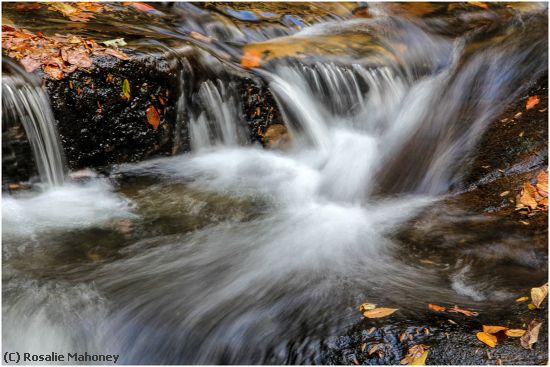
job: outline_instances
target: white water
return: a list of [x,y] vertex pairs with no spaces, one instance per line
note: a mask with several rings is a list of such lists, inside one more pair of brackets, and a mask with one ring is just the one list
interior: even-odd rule
[[55,120],[45,91],[26,77],[22,77],[23,71],[16,73],[19,68],[12,65],[11,69],[17,74],[2,77],[2,95],[4,123],[14,123],[16,119],[23,125],[32,149],[33,155],[41,181],[48,186],[58,186],[63,183],[65,174],[64,160],[59,137],[57,133]]

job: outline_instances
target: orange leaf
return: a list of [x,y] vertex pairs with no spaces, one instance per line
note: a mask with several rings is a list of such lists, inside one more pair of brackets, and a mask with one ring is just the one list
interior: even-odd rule
[[485,332],[478,332],[476,335],[476,336],[479,340],[487,345],[492,348],[496,346],[497,342],[497,338],[493,335],[489,334]]
[[246,68],[255,68],[260,66],[261,64],[261,55],[259,52],[255,51],[246,51],[243,55],[240,62],[241,66],[245,67]]
[[489,9],[488,5],[482,2],[468,2],[468,4],[472,5],[485,9]]
[[518,197],[517,201],[518,201],[517,205],[520,204],[519,207],[529,207],[530,209],[534,209],[537,207],[537,203],[535,199],[537,192],[536,188],[532,185],[527,182],[523,184],[523,189]]
[[433,311],[438,312],[445,312],[446,310],[446,308],[445,307],[434,304],[428,304],[428,308]]
[[483,325],[483,332],[490,334],[494,334],[504,330],[505,331],[509,329],[507,327],[499,326],[493,326]]
[[151,105],[151,106],[147,108],[146,113],[147,120],[150,125],[152,125],[155,130],[157,129],[160,123],[160,117],[155,107]]
[[528,110],[532,108],[540,102],[540,100],[538,96],[532,96],[528,98],[526,105],[526,109]]
[[388,316],[392,314],[399,309],[391,308],[377,308],[375,309],[363,312],[363,316],[369,318],[379,318]]
[[526,331],[527,330],[519,329],[510,329],[505,331],[505,334],[510,337],[520,337],[524,335]]
[[123,5],[128,6],[134,7],[136,9],[145,12],[156,11],[156,9],[147,4],[140,2],[124,2]]
[[447,310],[448,312],[455,313],[459,313],[463,314],[467,316],[477,316],[478,314],[477,312],[465,309],[463,309],[455,305],[454,307]]

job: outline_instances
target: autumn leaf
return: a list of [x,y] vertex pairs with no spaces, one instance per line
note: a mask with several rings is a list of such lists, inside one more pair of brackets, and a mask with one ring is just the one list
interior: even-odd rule
[[155,130],[157,129],[160,123],[160,117],[155,107],[151,105],[147,108],[146,113],[147,120],[150,125],[152,125]]
[[528,329],[520,339],[520,345],[526,349],[532,349],[532,345],[538,341],[538,337],[542,324],[543,323],[536,320],[534,320],[529,324]]
[[476,335],[476,336],[479,340],[487,345],[492,348],[496,346],[497,342],[497,337],[486,332],[478,332]]
[[122,86],[123,99],[129,101],[131,97],[130,86],[129,81],[126,79],[124,79]]
[[530,97],[529,97],[526,103],[526,110],[528,110],[532,108],[540,102],[540,100],[538,96],[532,96]]
[[494,334],[499,332],[502,331],[508,330],[508,328],[507,327],[499,326],[493,326],[483,325],[483,332],[490,334]]
[[414,345],[409,348],[407,354],[400,362],[401,364],[408,365],[424,365],[428,354],[428,346],[421,344],[417,344],[419,345]]
[[529,310],[534,310],[538,308],[532,303],[529,303],[527,307],[528,307]]
[[360,305],[359,310],[362,313],[366,311],[375,309],[376,308],[376,304],[364,303]]
[[516,204],[516,208],[522,208],[526,207],[532,209],[536,209],[537,205],[537,201],[535,200],[535,196],[537,192],[536,188],[528,182],[525,182],[522,190],[516,199],[517,203]]
[[478,314],[477,312],[465,309],[463,309],[455,305],[453,308],[447,309],[448,312],[455,313],[459,313],[463,314],[467,316],[477,316]]
[[519,299],[514,300],[519,303],[520,302],[524,302],[529,300],[529,297],[525,296],[521,297],[517,298]]
[[546,297],[548,293],[548,283],[547,283],[543,285],[544,286],[533,288],[531,290],[531,299],[536,308],[540,308],[540,306]]
[[417,358],[412,361],[411,365],[424,365],[426,364],[426,360],[430,351],[427,350],[423,352],[421,356]]
[[368,351],[368,355],[371,355],[376,352],[379,348],[380,344],[374,344]]
[[250,50],[252,51],[246,51],[241,58],[240,64],[242,67],[249,68],[256,68],[260,66],[262,61],[261,54],[254,50]]
[[519,329],[510,329],[505,331],[505,334],[510,337],[520,337],[524,335],[526,331],[527,330]]
[[151,6],[145,3],[141,2],[124,2],[123,5],[128,6],[130,6],[138,10],[145,12],[157,12],[157,10]]
[[468,4],[479,7],[485,9],[489,9],[488,5],[482,2],[468,2]]
[[428,308],[433,311],[438,312],[445,312],[446,310],[446,308],[445,307],[434,304],[428,304]]
[[37,3],[20,3],[16,5],[16,9],[19,11],[31,11],[36,10],[41,8],[41,4]]
[[388,316],[392,314],[399,309],[391,308],[376,308],[374,309],[363,312],[363,316],[369,318],[379,318]]

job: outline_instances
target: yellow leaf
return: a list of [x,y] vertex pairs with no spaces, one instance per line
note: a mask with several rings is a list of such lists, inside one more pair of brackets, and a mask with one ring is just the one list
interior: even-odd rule
[[524,302],[529,300],[529,297],[525,296],[521,297],[515,300],[517,302]]
[[528,305],[528,309],[531,310],[533,310],[537,308],[533,303],[529,303]]
[[490,334],[494,334],[504,330],[508,330],[508,328],[507,327],[499,326],[493,326],[483,325],[483,332]]
[[505,331],[505,334],[510,337],[520,337],[524,335],[526,331],[527,330],[519,329],[510,329]]
[[122,90],[124,99],[129,100],[130,100],[131,96],[130,89],[130,85],[128,80],[126,79],[124,79],[122,87]]
[[476,335],[476,336],[479,340],[487,345],[492,348],[496,346],[497,342],[497,338],[493,335],[489,334],[485,332],[478,332]]
[[546,297],[548,293],[548,283],[547,283],[543,285],[543,286],[531,289],[531,296],[532,302],[536,308],[540,308],[540,306]]
[[377,309],[370,310],[363,312],[363,316],[369,318],[379,318],[388,316],[392,314],[399,309],[391,308],[375,308]]
[[523,188],[520,194],[517,199],[518,203],[516,204],[520,204],[531,209],[535,209],[538,205],[536,200],[535,199],[536,194],[537,192],[536,188],[532,185],[528,182],[524,183]]
[[426,361],[429,351],[427,350],[423,352],[421,356],[417,358],[412,361],[411,365],[425,365]]
[[362,313],[366,311],[375,309],[376,308],[376,304],[364,303],[360,305],[359,310]]

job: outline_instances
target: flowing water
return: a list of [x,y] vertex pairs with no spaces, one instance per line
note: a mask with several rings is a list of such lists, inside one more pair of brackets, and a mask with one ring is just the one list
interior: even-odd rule
[[[300,60],[280,58],[269,61],[254,72],[267,81],[293,139],[285,151],[268,150],[246,142],[246,125],[239,112],[237,91],[231,81],[216,77],[197,86],[194,98],[196,109],[190,112],[191,153],[116,168],[108,178],[95,177],[84,183],[70,183],[39,193],[21,193],[3,198],[3,343],[5,351],[117,353],[123,363],[321,363],[328,338],[339,335],[361,319],[356,306],[366,301],[400,309],[396,321],[418,320],[429,300],[496,312],[506,307],[500,305],[518,294],[525,273],[544,279],[544,265],[529,251],[508,272],[487,260],[481,276],[471,255],[445,249],[446,239],[467,237],[472,231],[444,232],[438,243],[427,239],[419,252],[440,248],[441,254],[433,267],[423,266],[403,235],[425,209],[436,207],[442,198],[458,186],[467,170],[466,160],[490,122],[534,79],[546,71],[547,57],[546,7],[542,6],[524,17],[498,19],[500,24],[449,36],[435,18],[428,21],[381,6],[371,6],[372,19],[328,19],[295,32],[279,24],[245,32],[233,25],[211,19],[189,4],[180,4],[173,12],[189,14],[177,32],[193,27],[226,42],[224,53],[240,40],[286,44],[289,49],[299,43],[330,44],[336,36],[343,49],[313,47],[312,58]],[[521,241],[521,235],[508,236],[511,247],[502,245],[507,227],[493,223],[484,244],[511,248]],[[484,226],[488,219],[442,210],[436,223],[460,222]],[[231,69],[239,66],[224,60]]]
[[32,148],[33,155],[41,181],[48,186],[57,186],[63,184],[65,171],[60,140],[55,127],[55,121],[46,92],[39,86],[36,80],[32,79],[18,66],[6,60],[3,64],[4,73],[9,72],[11,74],[2,78],[2,104],[3,120],[13,123],[17,121],[22,124]]

